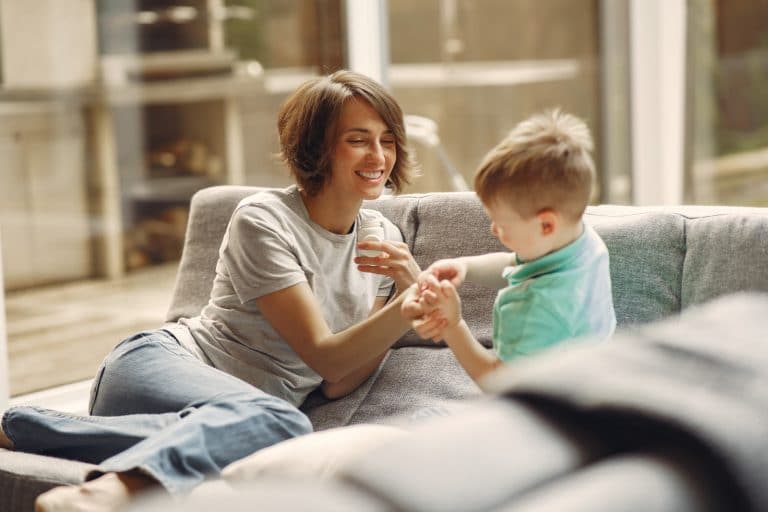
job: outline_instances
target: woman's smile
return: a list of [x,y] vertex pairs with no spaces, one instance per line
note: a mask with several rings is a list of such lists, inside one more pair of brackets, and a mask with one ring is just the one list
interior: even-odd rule
[[371,181],[376,181],[382,178],[384,174],[384,170],[379,170],[377,171],[357,171],[354,173],[362,178]]

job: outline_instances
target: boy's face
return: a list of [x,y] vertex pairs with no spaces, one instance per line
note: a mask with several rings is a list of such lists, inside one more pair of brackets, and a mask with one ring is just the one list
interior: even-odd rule
[[523,260],[531,260],[546,254],[549,250],[547,235],[547,227],[543,225],[542,219],[537,215],[525,219],[515,210],[503,201],[497,200],[483,206],[491,220],[491,231],[501,242],[504,246],[513,251]]

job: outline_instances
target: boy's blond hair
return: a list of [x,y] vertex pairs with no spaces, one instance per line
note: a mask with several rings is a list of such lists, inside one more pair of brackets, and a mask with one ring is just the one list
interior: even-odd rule
[[530,218],[545,209],[552,209],[575,221],[581,218],[589,201],[595,168],[591,154],[593,143],[588,127],[581,119],[556,109],[535,115],[519,123],[498,145],[488,152],[476,172],[474,185],[477,195],[485,205],[503,200],[524,218]]

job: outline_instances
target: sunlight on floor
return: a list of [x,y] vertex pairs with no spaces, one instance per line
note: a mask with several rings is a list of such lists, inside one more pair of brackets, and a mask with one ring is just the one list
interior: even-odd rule
[[138,331],[159,327],[163,322],[173,289],[177,265],[173,263],[146,268],[116,280],[91,280],[8,293],[6,299],[9,360],[10,388],[12,397],[92,378],[104,357],[121,339]]

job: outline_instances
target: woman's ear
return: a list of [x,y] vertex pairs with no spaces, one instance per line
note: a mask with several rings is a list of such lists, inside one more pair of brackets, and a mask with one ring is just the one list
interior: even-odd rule
[[537,213],[537,217],[539,220],[541,232],[542,236],[549,236],[554,234],[559,224],[559,216],[555,210],[547,208],[542,210]]

